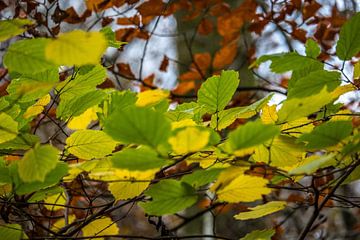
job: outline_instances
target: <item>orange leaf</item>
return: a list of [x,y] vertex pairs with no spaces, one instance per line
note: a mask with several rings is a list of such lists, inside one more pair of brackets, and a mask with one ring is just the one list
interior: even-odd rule
[[140,25],[140,19],[138,15],[135,15],[135,16],[127,18],[118,18],[117,20],[117,24],[122,25],[136,25],[136,26]]
[[165,5],[163,1],[161,0],[152,0],[145,2],[136,8],[140,13],[142,16],[143,17],[153,16],[162,15],[163,12],[164,14],[165,6]]
[[[205,73],[209,67],[211,63],[211,55],[208,53],[196,53],[198,54],[194,54],[194,61],[201,70],[204,75]],[[195,68],[195,66],[191,66],[191,68]]]
[[183,82],[179,83],[177,87],[172,92],[179,95],[184,95],[195,88],[195,84],[194,81],[190,81],[186,82]]
[[212,32],[213,30],[213,23],[208,19],[203,18],[198,27],[198,33],[202,35],[206,35]]
[[136,76],[132,73],[130,65],[126,63],[117,63],[118,71],[121,75],[122,76],[129,79],[134,79],[135,77]]
[[216,52],[213,62],[213,67],[216,69],[222,69],[227,66],[231,64],[234,60],[235,56],[236,58],[238,48],[236,42],[232,42],[219,50],[219,51]]

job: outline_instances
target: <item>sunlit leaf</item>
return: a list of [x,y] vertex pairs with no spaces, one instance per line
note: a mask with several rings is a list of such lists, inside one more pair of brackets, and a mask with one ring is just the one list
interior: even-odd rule
[[195,127],[187,127],[183,129],[178,131],[175,136],[169,138],[169,140],[168,140],[171,145],[174,152],[178,154],[184,154],[198,151],[205,147],[208,144],[210,136],[210,132],[206,129],[203,129]]
[[[87,225],[84,227],[82,229],[83,236],[88,237],[96,236],[111,235],[115,235],[119,234],[119,230],[116,223],[111,218],[107,217],[103,217],[95,220],[91,222]],[[105,239],[103,238],[96,238],[99,239]]]
[[62,65],[71,66],[75,65],[79,66],[89,64],[97,64],[100,62],[100,58],[104,52],[107,46],[107,41],[102,33],[98,32],[86,32],[79,30],[75,30],[70,32],[64,33],[58,36],[58,38],[49,42],[46,47],[45,53],[47,60],[52,62],[58,65]]
[[37,115],[41,113],[44,109],[46,105],[50,102],[51,98],[49,94],[46,95],[38,100],[35,104],[28,108],[24,114],[23,115],[24,118],[29,118]]
[[240,220],[244,220],[258,218],[268,215],[281,210],[285,208],[286,204],[286,202],[284,201],[272,201],[265,204],[256,206],[256,207],[249,208],[250,211],[246,212],[242,212],[234,216],[235,219]]
[[149,90],[142,92],[137,95],[138,98],[136,102],[136,106],[142,107],[146,106],[150,106],[159,102],[164,99],[165,99],[169,96],[169,92],[159,89],[155,89],[157,90]]
[[10,20],[1,20],[0,23],[0,42],[4,41],[15,36],[20,34],[26,31],[25,25],[31,25],[33,22],[31,20],[25,19],[12,19]]
[[220,111],[224,109],[231,99],[237,88],[239,84],[238,73],[234,71],[222,71],[221,76],[214,76],[206,80],[202,85],[198,93],[198,103],[202,105],[206,108],[209,113],[212,113]]
[[352,18],[343,25],[340,31],[339,40],[337,43],[336,50],[337,55],[340,59],[345,60],[349,60],[360,51],[360,13],[356,13]]
[[18,123],[12,119],[9,115],[3,112],[1,113],[0,114],[0,143],[4,143],[13,139],[16,138],[16,137],[18,133]]
[[100,158],[104,157],[112,152],[117,144],[117,142],[115,141],[105,133],[103,131],[93,130],[79,130],[71,135],[66,139],[67,149],[70,153],[80,158],[85,159]]

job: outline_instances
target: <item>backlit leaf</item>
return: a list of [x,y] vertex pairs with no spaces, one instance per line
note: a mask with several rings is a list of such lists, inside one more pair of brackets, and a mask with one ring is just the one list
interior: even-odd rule
[[144,147],[135,149],[133,148],[128,148],[116,153],[111,157],[113,166],[117,168],[121,168],[131,170],[137,170],[141,171],[151,169],[159,168],[165,165],[167,162],[166,160],[158,156],[157,152],[151,149]]
[[112,152],[117,144],[117,142],[115,141],[105,133],[103,131],[95,130],[79,130],[74,133],[66,139],[67,149],[70,153],[80,158],[85,159],[100,158],[104,157]]
[[206,129],[203,129],[195,127],[188,127],[186,128],[181,130],[177,132],[175,136],[169,138],[169,140],[168,140],[171,145],[174,152],[178,154],[184,154],[198,151],[205,147],[208,144],[210,136],[210,132]]
[[360,49],[360,13],[356,13],[352,18],[343,25],[340,31],[339,39],[337,43],[336,50],[337,55],[340,59],[345,60],[349,60],[358,53],[359,53]]
[[328,147],[333,146],[341,142],[342,140],[350,135],[352,131],[352,127],[351,122],[347,121],[331,121],[323,124],[317,127],[310,133],[303,134],[298,140],[301,141],[307,142],[306,148],[311,149],[319,149]]
[[142,107],[152,105],[157,103],[164,99],[165,99],[169,96],[169,92],[159,89],[155,89],[157,90],[149,90],[142,92],[137,95],[138,98],[136,102],[136,106]]
[[[95,220],[89,223],[89,224],[82,228],[82,232],[84,237],[98,236],[109,235],[115,235],[119,234],[119,230],[116,223],[112,221],[113,220],[108,217],[103,217]],[[96,238],[99,239],[105,239],[103,238]]]
[[26,31],[25,25],[31,25],[32,23],[33,22],[27,19],[12,19],[10,20],[1,20],[0,23],[0,42],[4,41],[15,36],[20,34]]
[[0,143],[4,143],[13,139],[16,138],[16,137],[18,133],[18,123],[12,119],[9,115],[3,112],[1,113],[0,114]]
[[56,66],[45,58],[45,48],[50,40],[42,38],[38,38],[36,39],[30,39],[18,41],[12,44],[7,50],[4,57],[4,65],[11,71],[21,73],[26,73],[31,74],[37,72],[42,72],[48,69],[51,69]]
[[0,235],[3,240],[17,240],[24,239],[25,234],[24,234],[20,225],[18,224],[1,224],[0,227]]
[[104,131],[108,133],[112,137],[116,140],[126,143],[144,144],[155,148],[159,145],[166,142],[170,133],[171,126],[169,121],[165,117],[163,114],[159,113],[147,108],[130,107],[126,109],[119,109],[110,115],[105,121]]
[[153,186],[145,192],[146,195],[152,197],[152,201],[138,204],[150,215],[154,215],[159,216],[167,214],[171,214],[176,213],[180,211],[193,205],[197,201],[198,197],[195,190],[189,184],[182,182],[174,180],[163,180]]
[[240,82],[238,78],[238,72],[233,71],[229,70],[230,71],[222,71],[221,76],[214,76],[206,80],[202,85],[198,93],[198,103],[206,108],[209,113],[212,113],[220,111],[224,109],[231,99],[237,88]]
[[47,60],[52,62],[58,65],[62,65],[71,66],[75,65],[79,66],[89,64],[98,64],[102,55],[107,47],[107,41],[102,33],[98,32],[86,32],[80,30],[76,30],[61,34],[57,39],[53,40],[46,45],[45,53]]
[[265,204],[256,206],[256,207],[249,208],[250,211],[246,212],[242,212],[234,216],[236,220],[244,220],[258,218],[268,215],[281,210],[285,208],[286,204],[286,202],[282,201],[272,201]]
[[271,240],[271,237],[275,234],[275,230],[271,229],[267,230],[256,230],[252,232],[247,234],[246,236],[240,239],[241,240]]

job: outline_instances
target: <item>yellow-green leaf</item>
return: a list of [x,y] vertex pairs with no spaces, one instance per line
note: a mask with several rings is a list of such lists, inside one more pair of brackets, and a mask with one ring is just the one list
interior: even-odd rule
[[27,119],[28,118],[35,116],[41,113],[44,109],[46,105],[50,102],[51,98],[49,94],[46,95],[38,100],[35,104],[29,107],[23,115],[23,117]]
[[178,154],[185,154],[191,152],[195,152],[200,150],[205,147],[208,143],[209,142],[210,132],[205,129],[198,128],[194,127],[188,127],[186,128],[181,130],[174,136],[169,138],[169,140],[168,140],[171,145],[174,152]]
[[15,139],[18,133],[18,123],[12,119],[9,115],[3,112],[1,113],[0,114],[0,143],[2,143]]
[[138,98],[136,102],[136,106],[142,107],[147,106],[149,106],[157,103],[165,99],[169,96],[169,93],[170,92],[159,89],[154,89],[156,90],[149,90],[142,92],[140,92],[137,96]]
[[27,30],[23,27],[26,25],[31,25],[32,23],[32,21],[27,19],[12,19],[10,20],[4,20],[0,21],[0,42],[1,42],[8,39],[20,34],[26,31]]
[[79,66],[89,64],[98,64],[102,55],[107,47],[107,41],[102,33],[98,32],[87,32],[79,30],[75,30],[73,31],[61,34],[57,39],[51,41],[47,46],[45,50],[45,54],[47,59],[58,65],[62,65],[71,66],[75,65]]
[[285,208],[286,204],[286,202],[284,201],[272,201],[265,204],[256,206],[256,207],[249,208],[250,211],[240,213],[234,216],[235,219],[240,220],[244,220],[258,218],[268,215],[281,210]]
[[105,133],[103,131],[95,130],[79,130],[71,135],[70,137],[66,139],[67,149],[70,153],[80,158],[85,159],[100,158],[104,157],[112,152],[117,144],[117,142],[115,141]]

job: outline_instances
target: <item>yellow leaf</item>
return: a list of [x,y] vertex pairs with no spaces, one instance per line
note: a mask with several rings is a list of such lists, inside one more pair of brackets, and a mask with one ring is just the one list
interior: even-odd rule
[[227,167],[230,165],[226,163],[223,163],[223,161],[230,161],[234,158],[232,157],[228,157],[228,155],[222,153],[214,148],[210,148],[206,150],[208,151],[198,152],[193,154],[186,159],[187,164],[195,163],[199,163],[201,168],[205,169],[211,166],[220,168]]
[[51,98],[49,94],[47,94],[41,98],[33,105],[29,107],[23,115],[24,119],[25,117],[26,119],[39,114],[43,111],[46,105],[50,103]]
[[80,115],[73,118],[69,121],[67,125],[69,129],[76,130],[87,129],[88,125],[93,121],[95,121],[99,118],[97,118],[97,113],[100,108],[96,106],[97,107],[92,107],[88,109],[83,113]]
[[150,181],[146,182],[114,182],[109,184],[109,189],[116,200],[125,200],[133,198],[139,195],[149,186],[150,182]]
[[53,40],[46,46],[45,53],[47,59],[58,65],[63,65],[70,66],[75,65],[79,66],[89,64],[98,64],[102,55],[107,47],[107,41],[102,33],[98,32],[87,32],[79,30],[75,30],[73,31],[61,34],[57,39]]
[[286,204],[286,202],[284,201],[274,201],[261,205],[260,205],[248,209],[252,211],[244,212],[240,213],[234,216],[235,219],[239,220],[243,220],[259,218],[273,213],[281,210],[285,208]]
[[190,119],[184,119],[179,121],[173,122],[171,123],[172,127],[172,129],[175,129],[185,127],[196,126],[196,122],[195,124],[194,120]]
[[283,136],[279,136],[275,138],[274,138],[271,144],[270,151],[270,164],[271,166],[282,167],[291,166],[296,164],[302,160],[305,155],[305,153],[303,149],[301,144],[296,144],[295,141],[297,139],[290,137]]
[[265,105],[262,109],[261,119],[264,124],[272,124],[276,122],[278,118],[278,116],[276,110],[276,105],[268,106],[270,105]]
[[[116,222],[114,222],[108,217],[102,217],[104,218],[97,219],[93,221],[89,224],[82,228],[83,236],[87,237],[96,236],[111,235],[115,235],[119,234],[119,230],[117,226]],[[96,238],[99,239],[105,239],[103,238]]]
[[353,116],[351,116],[352,112],[348,109],[343,109],[345,110],[341,110],[336,113],[337,114],[350,114],[348,115],[341,115],[333,116],[330,121],[351,121]]
[[164,99],[166,99],[169,95],[169,93],[170,92],[159,89],[155,89],[157,90],[150,90],[142,92],[141,91],[138,95],[137,94],[138,98],[136,102],[136,106],[142,107],[152,105],[159,102]]
[[66,198],[64,193],[59,193],[57,194],[56,194],[49,196],[44,199],[44,202],[47,203],[45,206],[48,210],[53,211],[59,210],[65,208],[62,206],[46,205],[48,204],[52,204],[65,205],[66,203]]
[[266,187],[268,180],[258,177],[245,175],[243,174],[244,168],[231,168],[222,172],[219,177],[217,182],[211,187],[211,190],[216,192],[219,200],[231,203],[242,202],[251,202],[262,198],[262,195],[269,194],[271,191],[271,189]]
[[338,87],[333,91],[331,93],[332,98],[336,99],[337,98],[342,95],[348,92],[357,90],[355,86],[351,84],[347,84],[347,85],[340,86]]
[[205,147],[208,143],[209,142],[210,132],[206,130],[202,130],[195,127],[189,127],[179,131],[174,137],[169,138],[169,140],[168,140],[172,147],[173,151],[177,154],[185,154],[191,152],[195,152],[200,150]]
[[[51,229],[55,231],[56,231],[64,227],[65,227],[65,219],[63,218],[61,218],[58,220],[53,224]],[[68,223],[72,223],[76,218],[77,217],[73,214],[70,214],[68,217]]]
[[312,120],[310,120],[306,117],[303,117],[283,124],[281,130],[286,132],[287,135],[295,137],[299,137],[301,135],[305,133],[308,133],[312,131],[314,127],[313,123],[312,125]]
[[269,153],[268,147],[267,149],[264,145],[260,145],[256,147],[255,150],[254,154],[252,156],[253,161],[255,162],[259,162],[268,163],[269,161],[270,151]]

